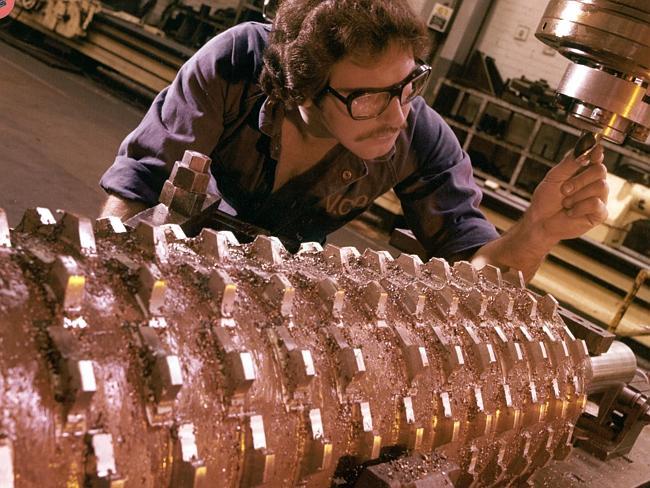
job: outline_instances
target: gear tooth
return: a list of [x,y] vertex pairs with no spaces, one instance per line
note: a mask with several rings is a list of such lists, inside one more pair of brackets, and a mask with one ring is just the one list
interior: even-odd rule
[[156,258],[160,262],[167,262],[169,256],[168,251],[168,242],[165,234],[165,230],[163,226],[156,226],[146,222],[140,221],[134,231],[134,236],[139,247]]
[[15,479],[14,470],[14,452],[13,445],[10,439],[1,436],[0,441],[0,486],[5,486],[8,488],[13,488]]
[[402,349],[402,356],[405,361],[410,380],[412,381],[425,371],[429,366],[429,361],[426,349],[419,340],[415,339],[409,331],[403,327],[399,326],[395,326],[395,332],[398,338],[398,341]]
[[334,318],[341,318],[344,305],[345,294],[333,278],[327,277],[318,282],[318,292],[320,297],[325,303],[327,307],[331,312]]
[[241,396],[246,394],[250,389],[253,383],[257,378],[257,374],[253,354],[249,351],[244,350],[238,346],[241,342],[238,336],[227,329],[223,327],[215,327],[213,330],[217,345],[224,358],[224,371],[231,393]]
[[401,254],[396,261],[396,263],[403,271],[409,275],[417,278],[420,276],[423,263],[419,256],[412,254]]
[[317,254],[323,252],[323,248],[320,243],[316,242],[304,242],[300,244],[300,248],[296,254],[299,256],[310,254]]
[[308,446],[305,454],[307,467],[307,472],[312,473],[329,469],[332,464],[332,458],[333,444],[327,438],[321,414],[321,410],[318,407],[307,411],[308,429],[309,435]]
[[164,224],[160,226],[163,230],[166,240],[169,244],[174,243],[180,242],[184,242],[187,240],[187,236],[179,224]]
[[443,391],[436,396],[436,414],[434,418],[434,438],[433,447],[437,448],[443,445],[455,442],[458,436],[460,428],[460,421],[454,419],[452,408],[451,400],[449,392]]
[[49,235],[53,233],[56,227],[57,222],[55,217],[49,208],[39,207],[35,208],[31,208],[26,210],[19,224],[16,229],[18,232],[33,233],[39,233],[45,235]]
[[521,345],[517,342],[509,340],[509,339],[499,324],[493,327],[493,336],[497,347],[501,352],[503,360],[503,366],[506,373],[510,371],[515,365],[524,360]]
[[171,486],[186,486],[190,488],[197,488],[202,485],[207,473],[207,469],[204,461],[200,458],[196,440],[194,423],[186,423],[177,426],[173,430],[172,437],[174,440],[174,448],[172,478]]
[[365,304],[374,316],[379,319],[384,319],[386,316],[386,307],[388,299],[388,295],[378,281],[371,281],[364,287],[363,296]]
[[469,285],[473,285],[477,283],[478,279],[476,270],[470,262],[466,261],[459,261],[454,263],[453,270],[453,274],[464,283]]
[[292,336],[290,330],[285,326],[279,326],[276,331],[279,342],[287,357],[287,367],[288,379],[290,386],[293,390],[308,387],[316,375],[316,372],[313,357],[310,350],[299,346]]
[[392,255],[386,251],[377,251],[367,248],[362,257],[362,262],[371,269],[382,275],[386,274],[388,267],[389,262],[393,261]]
[[263,235],[258,235],[252,243],[251,248],[254,255],[265,262],[276,265],[282,263],[283,261],[282,255],[287,252],[280,240],[276,237],[271,237]]
[[479,320],[485,317],[488,306],[488,300],[485,294],[474,287],[466,296],[464,300],[464,304],[474,317]]
[[427,263],[423,265],[423,269],[428,272],[432,276],[445,283],[447,283],[451,281],[452,276],[450,267],[447,261],[443,259],[434,257],[430,259]]
[[50,283],[54,292],[65,311],[70,312],[80,312],[85,295],[85,288],[86,280],[84,275],[75,259],[70,256],[58,256],[55,260],[50,273]]
[[435,304],[442,316],[446,318],[455,316],[458,309],[459,300],[452,288],[448,285],[439,290],[434,290],[434,300]]
[[361,432],[359,438],[359,444],[358,448],[359,452],[359,460],[363,462],[379,458],[382,442],[382,438],[375,429],[373,425],[373,419],[369,402],[362,401],[355,404],[355,415],[359,423]]
[[86,483],[90,486],[123,486],[126,480],[118,475],[119,471],[117,470],[112,434],[101,432],[94,432],[87,435],[86,439],[89,454],[86,461]]
[[222,317],[232,317],[233,312],[237,295],[237,286],[226,272],[222,270],[216,269],[211,272],[208,285],[213,297],[218,301]]
[[525,471],[529,466],[531,462],[531,457],[532,436],[530,432],[524,431],[518,438],[518,443],[515,448],[515,452],[507,466],[506,471],[506,475],[510,478],[516,477]]
[[202,210],[208,195],[204,192],[189,191],[179,186],[175,186],[169,179],[164,184],[159,197],[159,203],[167,207],[169,210],[186,217],[190,217],[198,215]]
[[242,480],[242,486],[257,486],[268,483],[271,484],[274,478],[275,472],[275,455],[267,447],[264,419],[262,415],[253,415],[248,419],[244,444],[246,451],[244,455],[244,476]]
[[525,325],[521,325],[515,329],[516,333],[520,338],[525,351],[526,351],[526,357],[530,364],[531,368],[538,368],[545,367],[550,360],[546,347],[544,343],[536,340]]
[[531,294],[527,292],[522,294],[517,298],[516,303],[516,307],[520,315],[524,320],[529,321],[533,321],[537,319],[537,301],[535,297]]
[[419,319],[422,318],[426,301],[426,296],[424,292],[426,285],[421,282],[417,282],[409,284],[405,291],[403,303],[409,312]]
[[169,354],[165,354],[156,356],[151,379],[152,389],[157,403],[167,403],[175,401],[184,383],[180,361],[177,355]]
[[334,344],[338,356],[340,373],[340,377],[345,387],[352,382],[364,376],[366,369],[365,362],[362,351],[358,348],[352,348],[344,338],[339,327],[334,326],[330,326],[327,330],[329,337]]
[[494,295],[493,296],[490,305],[491,310],[497,318],[504,320],[509,320],[512,316],[514,308],[514,297],[506,290],[501,290]]
[[465,364],[464,354],[461,346],[456,344],[452,344],[449,338],[440,326],[433,326],[432,329],[434,339],[445,352],[443,364],[443,367],[448,377],[451,373]]
[[555,319],[558,309],[559,304],[557,300],[551,294],[545,294],[542,299],[538,301],[538,309],[544,319],[551,320]]
[[90,219],[66,212],[63,215],[58,225],[59,235],[60,239],[72,245],[77,251],[86,256],[96,256],[96,244],[92,224]]
[[422,448],[424,436],[424,428],[419,426],[418,425],[413,404],[413,398],[410,396],[403,396],[400,405],[400,444],[406,446],[407,449],[412,452],[421,450]]
[[479,275],[485,279],[488,282],[500,288],[502,285],[502,271],[498,267],[488,264],[479,271]]
[[120,234],[127,234],[127,228],[119,217],[113,216],[108,217],[102,218],[96,220],[94,226],[95,237],[100,238],[107,237]]
[[522,271],[511,269],[502,275],[503,281],[510,284],[516,288],[523,289],[526,287]]
[[199,235],[200,247],[202,253],[215,259],[220,262],[227,260],[230,256],[230,248],[240,245],[232,232],[228,231],[216,231],[212,229],[203,229]]
[[162,277],[159,269],[154,263],[146,263],[139,268],[138,273],[138,278],[137,295],[142,302],[147,312],[153,316],[161,316],[164,312],[167,290],[167,283]]
[[279,308],[278,310],[283,317],[291,317],[293,314],[293,306],[295,294],[295,289],[287,278],[281,274],[273,274],[265,288],[263,293],[265,298],[271,303]]
[[8,218],[4,209],[0,208],[0,248],[12,248],[10,229],[8,222]]
[[327,262],[331,263],[338,267],[346,267],[348,264],[346,255],[343,252],[341,248],[328,243],[324,249],[324,256]]
[[471,346],[476,363],[476,367],[481,374],[486,373],[492,365],[497,363],[496,355],[491,343],[482,341],[475,328],[470,325],[461,325],[460,330],[465,333]]

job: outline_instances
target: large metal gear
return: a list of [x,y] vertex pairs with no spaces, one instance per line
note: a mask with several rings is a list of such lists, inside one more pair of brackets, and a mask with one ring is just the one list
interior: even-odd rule
[[[450,266],[438,258],[425,263],[408,254],[393,260],[388,253],[306,244],[297,255],[288,254],[277,239],[263,236],[243,246],[228,232],[205,231],[189,239],[177,225],[154,226],[143,222],[130,231],[115,217],[93,222],[69,213],[56,216],[42,208],[27,211],[16,230],[10,230],[4,212],[0,212],[0,461],[0,486],[296,486],[321,486],[356,482],[360,486],[408,486],[418,480],[457,486],[490,486],[521,482],[551,459],[562,459],[570,452],[573,427],[584,407],[591,368],[585,343],[572,335],[559,316],[552,296],[538,297],[525,289],[520,273],[502,274],[490,266],[478,272],[467,261]],[[363,471],[358,466],[381,463]]]

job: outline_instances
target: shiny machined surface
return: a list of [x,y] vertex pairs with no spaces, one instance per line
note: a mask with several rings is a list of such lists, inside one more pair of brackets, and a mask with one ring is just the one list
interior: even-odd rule
[[539,39],[548,44],[573,61],[581,64],[588,62],[619,72],[650,80],[650,9],[644,0],[623,2],[617,2],[605,0],[551,0],[539,24],[536,35]]
[[588,380],[588,394],[604,391],[610,388],[629,383],[634,378],[637,367],[637,362],[634,353],[628,346],[623,343],[618,341],[614,341],[607,352],[597,356],[591,357],[591,373]]
[[638,140],[645,139],[646,130],[650,125],[650,4],[644,0],[551,0],[539,24],[536,35],[541,41],[556,49],[575,64],[569,66],[557,91],[575,100],[568,119],[573,125],[589,131],[600,132],[605,139],[621,144],[629,135]]
[[394,452],[428,455],[423,469],[410,478],[448,479],[441,460],[458,466],[455,486],[524,482],[540,466],[570,454],[573,427],[586,402],[587,353],[584,341],[575,339],[557,314],[556,303],[550,296],[536,298],[525,288],[519,274],[502,275],[491,266],[479,272],[463,261],[450,268],[442,259],[423,263],[409,254],[393,259],[385,253],[309,244],[296,256],[289,255],[275,238],[262,237],[242,246],[228,233],[205,230],[196,238],[186,238],[177,226],[141,225],[129,231],[115,218],[95,222],[70,214],[54,215],[45,208],[27,211],[16,231],[0,224],[0,455],[13,464],[0,472],[17,486],[78,486],[100,482],[107,486],[329,486],[334,476],[355,479],[355,466]]
[[571,115],[577,123],[573,125],[586,124],[583,128],[602,127],[602,136],[617,143],[622,143],[634,123],[650,128],[650,104],[644,101],[648,94],[648,87],[641,84],[633,83],[614,76],[603,71],[579,64],[571,64],[568,68],[558,87],[558,92],[580,101],[574,105]]

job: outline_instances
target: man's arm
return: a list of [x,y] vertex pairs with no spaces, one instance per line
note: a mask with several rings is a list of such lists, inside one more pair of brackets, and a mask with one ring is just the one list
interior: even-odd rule
[[106,199],[100,212],[99,218],[103,218],[111,216],[116,216],[120,218],[124,221],[135,215],[141,211],[147,208],[147,205],[141,202],[130,200],[114,195],[108,195],[107,199]]
[[526,282],[530,281],[547,254],[560,240],[579,237],[608,218],[606,206],[608,194],[606,179],[607,172],[606,167],[602,164],[604,157],[602,145],[593,150],[589,156],[577,159],[570,153],[557,165],[550,170],[534,192],[530,206],[519,221],[501,237],[482,246],[471,260],[478,269],[487,264],[492,264],[503,269],[514,268],[522,271]]
[[[262,54],[268,32],[267,27],[260,24],[244,23],[221,33],[209,41],[182,66],[172,83],[158,94],[140,124],[123,141],[113,164],[102,177],[100,184],[105,191],[126,200],[142,202],[149,206],[156,204],[165,181],[169,176],[175,161],[181,160],[186,149],[190,149],[210,156],[221,139],[228,118],[234,120],[234,115],[243,112],[249,96],[259,93],[256,72],[262,64]],[[109,197],[101,213],[126,215],[144,207],[123,202]]]

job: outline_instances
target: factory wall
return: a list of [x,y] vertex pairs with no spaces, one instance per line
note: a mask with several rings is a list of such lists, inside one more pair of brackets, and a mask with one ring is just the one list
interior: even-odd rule
[[548,2],[544,0],[496,0],[477,44],[479,50],[494,58],[497,66],[504,79],[511,78],[517,78],[523,75],[532,80],[545,79],[553,88],[558,85],[569,61],[558,53],[537,40],[534,34]]

